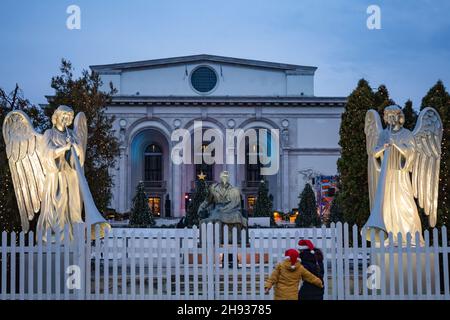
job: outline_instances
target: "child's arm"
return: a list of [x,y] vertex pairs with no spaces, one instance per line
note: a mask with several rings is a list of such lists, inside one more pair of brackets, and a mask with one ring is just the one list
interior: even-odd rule
[[273,285],[277,283],[279,278],[281,266],[278,264],[273,271],[270,277],[266,280],[265,285],[265,290],[267,294],[270,289],[271,289]]
[[304,280],[320,288],[323,288],[323,284],[321,280],[302,266],[301,269],[301,275]]

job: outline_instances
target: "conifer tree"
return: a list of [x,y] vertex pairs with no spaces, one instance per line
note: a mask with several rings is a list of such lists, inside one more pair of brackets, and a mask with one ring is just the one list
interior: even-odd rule
[[440,177],[438,193],[438,209],[437,226],[445,225],[449,228],[450,210],[450,96],[441,80],[439,80],[428,92],[426,96],[422,99],[421,110],[427,107],[432,107],[437,110],[441,118],[443,125],[443,134],[441,148],[442,152],[440,166]]
[[186,216],[185,221],[185,226],[190,228],[195,225],[199,226],[200,218],[198,214],[198,210],[201,204],[206,198],[208,195],[208,185],[203,177],[197,179],[195,183],[195,188],[194,193],[192,199],[187,208]]
[[328,225],[332,223],[343,222],[343,213],[341,205],[341,200],[339,192],[338,191],[335,195],[334,199],[333,199],[328,220]]
[[299,212],[296,221],[296,226],[301,228],[316,227],[320,227],[321,221],[319,216],[317,210],[316,200],[314,192],[310,184],[306,184],[304,189],[299,197],[300,201],[298,207]]
[[416,111],[413,108],[413,104],[411,100],[408,100],[405,104],[402,110],[405,116],[405,122],[403,126],[407,129],[412,131],[415,127],[418,115]]
[[381,118],[383,119],[383,115],[384,109],[388,106],[393,105],[396,103],[391,99],[390,99],[388,90],[386,86],[384,85],[380,85],[377,90],[374,94],[374,105],[370,108],[372,108],[376,109],[379,113]]
[[110,173],[110,169],[114,168],[116,159],[119,154],[119,144],[112,128],[112,124],[115,118],[106,116],[105,112],[107,105],[111,102],[111,97],[116,91],[111,84],[108,92],[101,91],[102,83],[100,76],[97,73],[84,70],[80,78],[74,78],[72,66],[70,62],[63,59],[60,68],[61,74],[52,78],[51,86],[55,91],[55,95],[49,98],[49,104],[45,111],[50,118],[55,109],[60,105],[66,105],[72,108],[76,114],[81,111],[86,114],[88,125],[88,144],[84,166],[85,175],[87,180],[96,205],[101,212],[105,212],[111,200],[113,183]]
[[341,156],[337,162],[341,185],[340,194],[341,203],[344,221],[351,225],[356,224],[360,227],[366,222],[370,214],[367,169],[367,163],[366,140],[364,129],[366,112],[375,106],[374,95],[367,81],[362,78],[358,83],[357,87],[350,95],[341,118],[340,135]]
[[272,216],[272,210],[273,204],[270,198],[267,183],[265,180],[262,180],[259,185],[258,190],[257,198],[256,200],[254,214],[255,217],[268,217]]
[[152,212],[149,205],[147,196],[145,192],[144,183],[140,182],[136,189],[136,194],[133,199],[133,203],[132,210],[130,214],[129,226],[132,227],[143,228],[153,226],[155,223]]

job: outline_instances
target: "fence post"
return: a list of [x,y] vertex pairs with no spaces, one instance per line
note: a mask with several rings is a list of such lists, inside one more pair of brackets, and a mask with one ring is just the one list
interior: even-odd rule
[[350,295],[350,263],[349,265],[350,260],[349,239],[349,227],[348,223],[344,223],[343,228],[344,226],[344,282],[345,288],[344,295],[344,299],[348,299]]
[[214,296],[215,291],[214,286],[214,260],[215,255],[214,250],[214,246],[213,235],[214,237],[213,228],[213,224],[209,223],[208,222],[207,229],[207,264],[207,290],[207,296],[208,300],[214,300]]
[[322,225],[321,231],[322,237],[321,242],[322,253],[323,251],[324,277],[323,279],[324,283],[324,300],[328,300],[329,296],[328,290],[329,285],[328,278],[328,248],[327,233],[328,233],[330,229],[325,227],[325,225]]
[[34,234],[31,230],[28,234],[28,299],[30,300],[34,300],[34,248],[35,250],[34,241]]
[[214,243],[215,265],[215,299],[220,299],[220,262],[221,258],[220,241],[220,227],[219,223],[215,223],[214,226]]
[[[201,226],[201,234],[200,238],[201,244],[201,248],[200,246],[201,251],[202,263],[201,262],[202,270],[202,298],[205,299],[209,299],[208,296],[208,275],[207,271],[208,265],[208,235],[209,237],[208,230],[208,224],[203,223]],[[198,290],[200,291],[200,285]]]
[[432,293],[431,286],[431,277],[430,256],[430,250],[429,231],[425,230],[424,234],[425,240],[425,261],[426,261],[425,265],[426,285],[426,299],[430,301]]
[[411,233],[409,232],[408,231],[406,238],[406,243],[407,267],[407,281],[408,295],[408,299],[412,299],[413,295],[413,286],[412,265],[412,259],[411,255],[412,241]]
[[[247,249],[247,230],[244,228],[242,228],[240,238],[241,236],[241,271],[242,269],[241,278],[241,285],[242,299],[247,299]],[[272,246],[272,240],[270,236],[269,239],[269,271],[270,269],[270,260],[272,256],[271,248]]]
[[443,266],[443,270],[444,278],[443,276],[444,286],[444,299],[448,300],[450,299],[449,284],[450,279],[449,278],[448,256],[449,250],[448,251],[447,233],[447,229],[444,225],[441,229],[442,240],[442,244]]
[[337,296],[338,300],[343,300],[344,298],[344,283],[343,274],[344,276],[343,267],[343,241],[342,228],[342,224],[343,223],[339,222],[336,224],[337,230],[337,237],[336,241],[337,249],[337,256],[336,260],[337,264],[337,286],[338,284]]
[[238,291],[238,282],[237,265],[238,261],[237,256],[238,251],[237,250],[238,245],[237,236],[237,228],[233,227],[232,230],[232,274],[233,284],[232,288],[233,292],[233,299],[237,301]]
[[20,254],[19,261],[19,288],[20,300],[24,300],[25,298],[25,236],[23,230],[19,235]]
[[438,230],[437,228],[433,228],[433,240],[434,266],[434,270],[435,290],[435,295],[434,299],[440,299],[441,288],[440,287],[440,278],[439,257],[439,241]]

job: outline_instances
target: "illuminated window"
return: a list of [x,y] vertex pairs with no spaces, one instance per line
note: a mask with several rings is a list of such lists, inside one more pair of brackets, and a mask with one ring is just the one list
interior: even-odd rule
[[[271,157],[271,136],[269,131],[267,131],[266,142],[260,146],[259,139],[259,133],[257,129],[257,143],[252,143],[246,142],[246,180],[254,182],[262,180],[261,171],[261,167],[263,167],[260,161],[260,154],[264,154],[268,157]],[[257,163],[250,164],[250,156],[257,156]],[[261,146],[262,147],[267,150],[262,150]]]
[[254,196],[248,196],[247,199],[247,203],[248,215],[251,216],[254,214],[254,211],[256,203],[256,197]]
[[161,216],[161,198],[159,197],[150,197],[148,200],[149,206],[154,216]]

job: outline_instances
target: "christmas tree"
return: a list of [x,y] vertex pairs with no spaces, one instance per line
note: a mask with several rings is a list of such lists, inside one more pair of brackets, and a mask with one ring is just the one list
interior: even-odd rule
[[413,109],[413,105],[411,100],[408,100],[405,104],[402,110],[404,114],[405,118],[404,128],[405,128],[412,131],[415,127],[418,115],[416,111]]
[[444,225],[449,226],[450,210],[450,96],[445,87],[442,81],[439,80],[428,92],[426,96],[422,99],[421,110],[427,107],[432,107],[437,110],[441,118],[443,125],[443,134],[441,148],[440,176],[438,196],[438,201],[437,226],[442,226]]
[[296,226],[301,228],[316,227],[320,227],[321,221],[317,211],[316,201],[314,192],[310,184],[306,184],[304,189],[300,196],[300,202],[298,206],[299,213],[296,219]]
[[97,73],[84,70],[80,78],[73,78],[73,69],[71,63],[63,59],[60,69],[61,75],[52,78],[51,87],[55,90],[55,94],[49,100],[49,105],[45,110],[50,117],[59,105],[66,105],[72,108],[76,114],[81,111],[86,114],[88,125],[88,144],[84,166],[85,175],[87,180],[96,205],[101,212],[105,212],[110,202],[112,196],[111,189],[113,185],[112,177],[109,172],[115,166],[115,162],[119,154],[119,143],[112,128],[114,117],[106,116],[105,111],[107,106],[111,100],[111,96],[117,91],[110,85],[110,92],[105,92],[100,89],[103,84],[100,77]]
[[135,196],[133,199],[133,205],[132,210],[130,214],[129,227],[149,227],[155,224],[151,210],[148,203],[148,198],[145,192],[144,183],[140,182],[137,187]]
[[330,213],[328,219],[328,225],[332,223],[342,222],[343,220],[343,213],[341,205],[341,200],[339,192],[337,192],[332,202],[331,208],[330,209]]
[[208,195],[208,188],[207,184],[205,180],[205,174],[201,173],[195,183],[195,188],[193,196],[188,206],[186,215],[185,220],[185,226],[190,228],[197,224],[198,227],[200,218],[198,215],[198,210],[201,203],[205,200]]
[[396,103],[391,99],[390,99],[388,90],[386,86],[384,85],[380,85],[377,90],[374,94],[374,103],[373,108],[377,110],[378,111],[381,118],[383,119],[383,117],[384,109],[388,106],[393,105]]
[[255,205],[254,214],[255,217],[271,217],[272,215],[272,208],[273,204],[268,193],[269,189],[268,191],[267,183],[264,179],[259,184],[257,197]]
[[370,214],[367,169],[367,163],[366,140],[364,129],[366,112],[375,106],[374,95],[367,81],[361,78],[357,87],[348,98],[344,113],[342,114],[340,130],[340,136],[341,156],[337,163],[341,183],[340,198],[345,221],[351,225],[356,224],[361,227],[367,220]]

